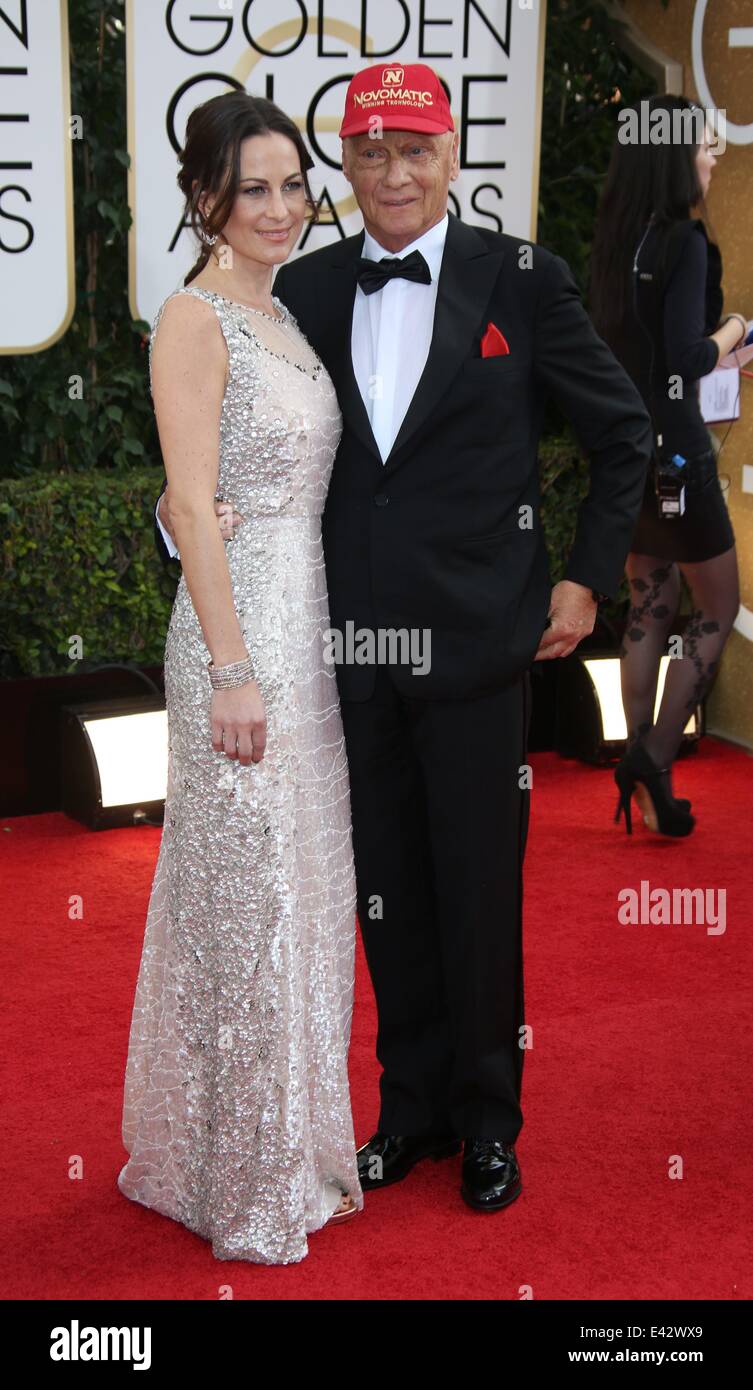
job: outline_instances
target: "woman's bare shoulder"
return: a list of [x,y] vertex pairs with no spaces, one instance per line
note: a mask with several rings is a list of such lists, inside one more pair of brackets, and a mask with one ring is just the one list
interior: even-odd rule
[[153,322],[149,345],[150,383],[155,385],[155,371],[163,384],[174,381],[176,370],[184,380],[206,380],[209,375],[218,382],[218,391],[228,382],[228,353],[220,319],[210,298],[178,289],[167,296],[159,308]]
[[183,354],[204,353],[208,352],[219,358],[226,356],[223,330],[219,317],[212,299],[187,290],[178,289],[167,296],[160,306],[153,321],[150,346],[161,354],[178,352]]
[[188,287],[175,289],[162,301],[154,317],[152,328],[153,332],[160,324],[169,322],[176,327],[195,328],[200,330],[203,325],[211,326],[219,323],[217,312],[209,295],[205,292],[206,296]]

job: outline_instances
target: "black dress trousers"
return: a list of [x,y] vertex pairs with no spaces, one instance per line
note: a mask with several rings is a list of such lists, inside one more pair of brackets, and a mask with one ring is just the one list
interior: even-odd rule
[[382,1067],[379,1130],[393,1134],[452,1133],[514,1142],[523,1123],[520,1102],[523,1061],[522,869],[529,815],[529,792],[524,771],[530,715],[530,679],[528,671],[497,692],[470,699],[444,701],[403,696],[395,689],[386,666],[379,666],[372,698],[340,703],[349,765],[359,920],[379,1013],[377,1055]]

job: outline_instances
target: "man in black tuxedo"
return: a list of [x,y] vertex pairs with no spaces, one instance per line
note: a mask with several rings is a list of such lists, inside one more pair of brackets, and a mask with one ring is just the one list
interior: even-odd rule
[[[568,655],[593,628],[598,596],[615,596],[641,501],[651,442],[650,422],[635,388],[590,324],[567,266],[560,258],[514,237],[467,225],[447,211],[449,184],[458,174],[458,139],[443,88],[432,70],[416,63],[397,70],[379,65],[357,75],[349,87],[342,131],[344,168],[363,214],[365,231],[282,267],[274,291],[290,309],[332,376],[345,422],[322,521],[331,628],[345,639],[336,668],[350,775],[359,918],[378,1008],[377,1053],[383,1069],[378,1131],[358,1153],[362,1187],[372,1191],[403,1178],[420,1159],[463,1152],[461,1192],[472,1207],[495,1212],[516,1198],[522,1187],[514,1145],[523,1122],[520,1101],[523,1062],[522,871],[530,798],[526,763],[531,661]],[[589,457],[591,473],[564,579],[552,589],[540,516],[537,451],[546,394],[556,397]],[[386,662],[353,660],[363,635],[402,632],[421,636],[422,658],[395,642]]]

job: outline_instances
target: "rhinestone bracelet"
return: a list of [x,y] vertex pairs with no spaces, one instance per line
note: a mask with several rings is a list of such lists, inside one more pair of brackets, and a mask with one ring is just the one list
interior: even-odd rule
[[216,668],[211,660],[207,663],[211,685],[215,689],[237,688],[254,679],[254,675],[251,658],[247,656],[246,658],[238,662]]

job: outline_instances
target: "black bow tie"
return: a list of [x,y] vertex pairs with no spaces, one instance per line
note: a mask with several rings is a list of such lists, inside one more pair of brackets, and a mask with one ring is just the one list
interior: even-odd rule
[[430,269],[423,255],[416,250],[403,259],[386,257],[378,262],[367,258],[360,258],[357,264],[357,276],[358,282],[365,294],[369,295],[380,289],[391,279],[402,278],[430,285],[432,279]]

